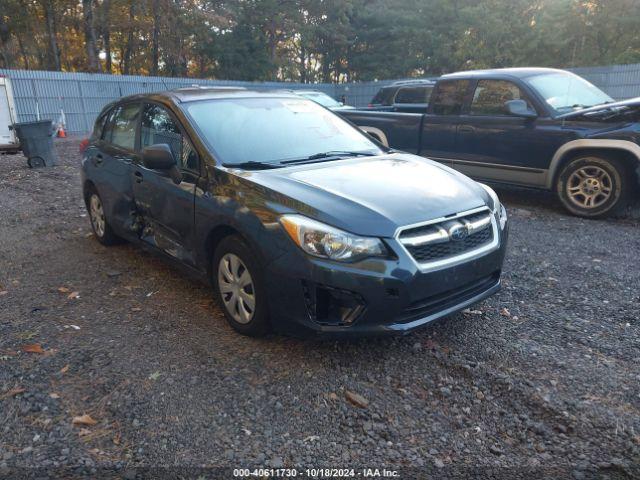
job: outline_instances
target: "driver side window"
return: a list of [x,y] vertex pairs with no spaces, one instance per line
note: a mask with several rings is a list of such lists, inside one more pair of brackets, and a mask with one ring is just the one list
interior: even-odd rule
[[197,155],[193,147],[187,137],[183,135],[180,129],[169,113],[166,109],[157,105],[149,104],[144,107],[141,125],[141,148],[157,144],[167,144],[170,148],[175,158],[179,168],[199,172],[199,167]]
[[518,86],[509,81],[499,80],[480,80],[476,87],[470,109],[470,115],[503,116],[508,116],[509,114],[504,103],[511,100],[525,100],[529,109],[534,111],[532,106]]

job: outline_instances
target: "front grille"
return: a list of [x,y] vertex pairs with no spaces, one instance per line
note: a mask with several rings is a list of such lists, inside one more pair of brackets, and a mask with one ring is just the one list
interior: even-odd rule
[[468,215],[463,215],[422,226],[410,228],[401,232],[398,239],[414,259],[421,264],[427,264],[431,262],[452,261],[462,255],[483,249],[493,243],[495,234],[493,226],[492,215],[488,209]]

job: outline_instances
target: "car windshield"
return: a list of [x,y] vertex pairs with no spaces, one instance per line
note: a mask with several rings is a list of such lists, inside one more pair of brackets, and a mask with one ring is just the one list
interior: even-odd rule
[[613,99],[596,87],[587,81],[576,75],[571,73],[559,73],[554,73],[538,75],[527,78],[526,80],[544,99],[553,109],[559,113],[566,113],[571,110],[584,108],[613,102]]
[[344,152],[369,154],[374,155],[382,153],[381,149],[364,134],[336,115],[311,101],[300,98],[257,97],[259,98],[232,98],[200,101],[187,105],[187,111],[214,154],[224,165],[246,164],[247,162],[277,164],[283,161],[308,158],[326,152]]
[[327,107],[338,107],[343,105],[332,98],[328,95],[321,92],[302,92],[298,94],[321,105]]

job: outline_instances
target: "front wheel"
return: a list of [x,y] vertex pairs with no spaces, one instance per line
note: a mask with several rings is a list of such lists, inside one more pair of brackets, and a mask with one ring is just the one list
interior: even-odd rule
[[262,268],[246,243],[240,236],[234,235],[225,238],[220,242],[215,251],[212,265],[213,281],[215,292],[227,320],[236,331],[249,336],[261,336],[269,332],[268,306],[262,276]]
[[573,159],[564,167],[559,176],[556,187],[560,199],[566,209],[575,215],[587,218],[603,218],[613,214],[625,206],[627,200],[630,187],[624,164],[617,159],[597,156],[586,156]]

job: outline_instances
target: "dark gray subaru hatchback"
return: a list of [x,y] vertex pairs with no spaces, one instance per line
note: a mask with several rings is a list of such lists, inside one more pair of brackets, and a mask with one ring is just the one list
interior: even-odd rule
[[315,103],[288,93],[225,89],[189,88],[159,94],[129,97],[107,106],[99,116],[92,135],[84,145],[82,176],[84,196],[95,235],[106,246],[124,238],[152,249],[210,282],[231,326],[243,334],[260,335],[272,330],[297,335],[314,334],[333,336],[404,333],[477,302],[498,291],[507,238],[507,213],[492,190],[443,165],[415,156],[386,149],[344,120]]

